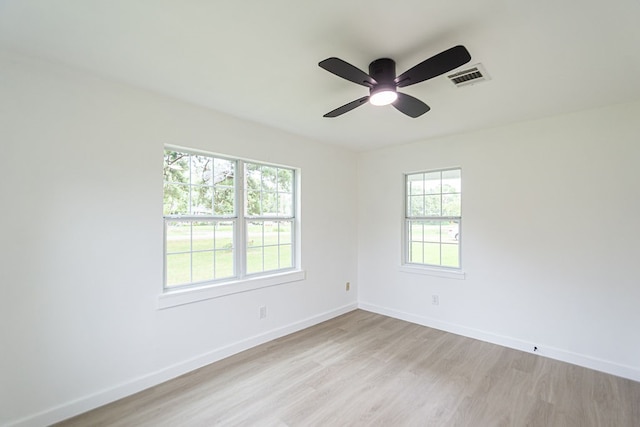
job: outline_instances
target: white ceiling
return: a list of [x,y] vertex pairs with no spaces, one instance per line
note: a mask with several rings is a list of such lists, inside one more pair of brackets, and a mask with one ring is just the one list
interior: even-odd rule
[[[287,0],[0,0],[0,43],[2,47],[87,69],[106,77],[148,89],[317,140],[363,150],[628,101],[640,99],[640,1],[636,0],[461,0],[448,2],[431,0],[329,0],[319,1]],[[334,55],[364,70],[372,60],[385,56],[396,60],[398,74],[433,55],[457,44],[465,45],[473,57],[469,64],[482,63],[492,79],[488,82],[457,89],[443,76],[400,90],[429,103],[431,111],[414,120],[389,107],[363,106],[333,120],[321,115],[368,93],[366,88],[341,79],[318,67],[317,62]]]

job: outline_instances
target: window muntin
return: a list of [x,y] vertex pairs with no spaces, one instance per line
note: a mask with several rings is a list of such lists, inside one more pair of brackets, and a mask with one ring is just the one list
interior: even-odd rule
[[294,169],[222,158],[211,155],[166,148],[164,159],[164,199],[163,208],[165,227],[165,264],[164,285],[165,289],[241,279],[246,276],[291,269],[295,268],[295,183],[296,175]]
[[406,174],[405,245],[405,264],[412,264],[461,269],[460,254],[461,226],[461,169],[448,169],[443,170]]

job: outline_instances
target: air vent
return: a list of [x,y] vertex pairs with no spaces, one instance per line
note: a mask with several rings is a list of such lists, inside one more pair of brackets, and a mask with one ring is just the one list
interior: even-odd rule
[[447,76],[449,79],[455,86],[460,87],[475,84],[484,81],[490,80],[490,78],[486,72],[482,64],[476,64],[471,67],[466,69]]

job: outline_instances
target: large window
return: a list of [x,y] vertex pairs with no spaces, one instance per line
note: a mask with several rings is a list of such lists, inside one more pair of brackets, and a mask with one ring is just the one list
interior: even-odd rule
[[296,265],[295,255],[296,205],[295,192],[296,174],[294,169],[248,162],[206,154],[170,149],[166,149],[164,159],[164,205],[163,210],[165,229],[165,268],[164,281],[165,289],[237,280],[250,276],[293,269]]
[[448,169],[427,172],[406,174],[405,243],[405,264],[411,264],[461,269],[460,249],[461,233],[461,169]]

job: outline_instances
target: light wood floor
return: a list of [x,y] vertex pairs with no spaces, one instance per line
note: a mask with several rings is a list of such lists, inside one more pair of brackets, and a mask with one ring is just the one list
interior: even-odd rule
[[357,310],[313,327],[254,348],[124,399],[66,421],[61,426],[200,426],[222,425],[263,426],[640,426],[640,383],[514,350],[363,311]]

